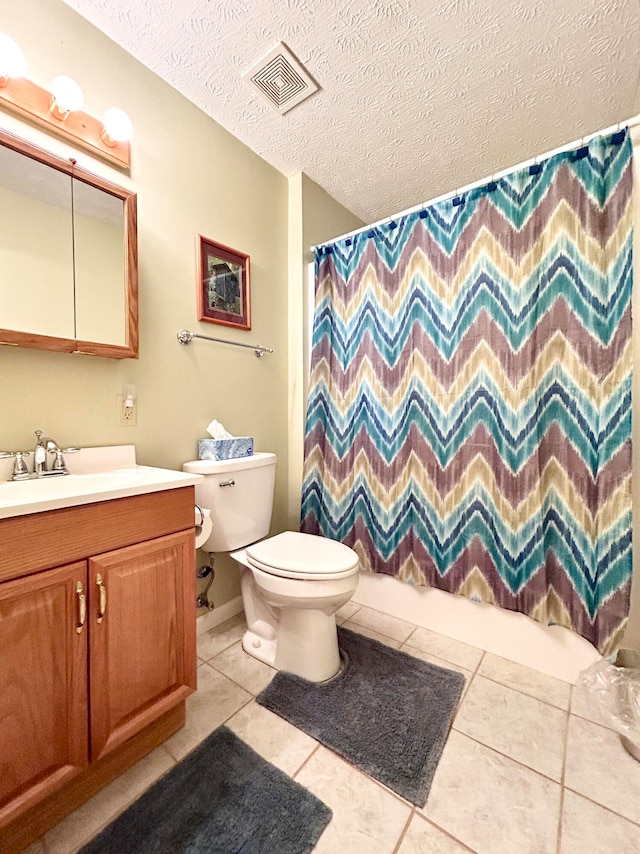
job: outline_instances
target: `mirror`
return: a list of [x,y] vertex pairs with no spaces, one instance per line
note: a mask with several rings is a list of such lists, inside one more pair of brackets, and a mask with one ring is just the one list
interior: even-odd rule
[[64,161],[0,130],[0,343],[57,351],[86,353],[114,358],[138,358],[136,198],[134,194],[77,167],[74,161]]

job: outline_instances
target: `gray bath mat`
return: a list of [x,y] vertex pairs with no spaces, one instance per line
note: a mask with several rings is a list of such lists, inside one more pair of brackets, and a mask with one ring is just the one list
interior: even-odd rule
[[278,672],[270,684],[257,698],[257,702],[315,738],[369,775],[418,806],[424,805],[465,682],[463,674],[430,664],[339,626],[338,633],[340,651],[345,665],[341,673],[329,682],[317,684],[282,671]]
[[331,810],[307,790],[258,755],[226,727],[220,727],[81,850],[81,854],[187,854],[300,854],[311,851],[332,816]]

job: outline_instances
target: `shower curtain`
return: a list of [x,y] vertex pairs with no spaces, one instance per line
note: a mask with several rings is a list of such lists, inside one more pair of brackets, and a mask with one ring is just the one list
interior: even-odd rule
[[522,612],[543,623],[569,626],[607,655],[618,647],[627,618],[631,577],[631,302],[632,280],[631,140],[624,130],[508,175],[462,195],[316,250],[316,298],[306,430],[301,530],[344,541],[358,552],[363,568]]

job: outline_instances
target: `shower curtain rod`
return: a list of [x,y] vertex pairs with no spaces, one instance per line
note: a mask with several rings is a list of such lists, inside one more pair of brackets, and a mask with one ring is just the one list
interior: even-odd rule
[[434,204],[460,195],[519,169],[536,163],[558,153],[583,145],[597,136],[615,132],[623,127],[632,127],[640,125],[640,113],[626,121],[619,122],[610,127],[584,136],[574,141],[505,169],[479,180],[441,195],[370,224],[361,227],[331,239],[310,247],[312,252],[321,247],[330,245],[368,230],[385,224],[402,217],[419,211]]

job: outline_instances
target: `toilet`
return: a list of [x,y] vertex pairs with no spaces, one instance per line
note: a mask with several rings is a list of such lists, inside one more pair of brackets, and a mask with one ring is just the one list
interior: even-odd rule
[[335,612],[352,597],[358,582],[359,558],[347,545],[319,536],[289,531],[267,538],[271,521],[274,491],[276,458],[274,453],[256,453],[251,456],[219,461],[200,460],[184,463],[183,471],[205,476],[195,487],[196,502],[210,517],[212,524],[211,535],[199,547],[211,553],[228,552],[240,564],[242,597],[248,626],[243,638],[243,648],[247,653],[279,670],[285,670],[314,682],[326,681],[338,673],[341,666],[338,648]]

